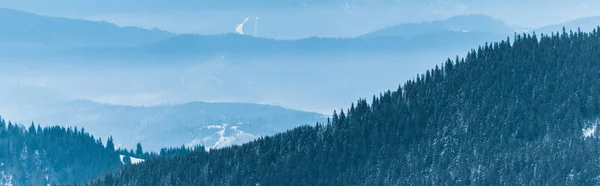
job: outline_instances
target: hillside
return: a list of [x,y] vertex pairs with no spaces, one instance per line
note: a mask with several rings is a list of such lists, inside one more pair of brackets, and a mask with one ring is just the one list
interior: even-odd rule
[[[68,50],[58,50],[52,53],[36,53],[35,57],[89,57],[100,59],[138,60],[143,59],[191,59],[201,57],[211,57],[217,55],[235,56],[237,58],[258,58],[288,56],[321,57],[335,56],[352,54],[357,55],[396,55],[400,54],[411,55],[422,53],[439,53],[445,50],[463,49],[478,43],[502,39],[506,34],[499,34],[484,32],[468,32],[440,31],[407,38],[394,36],[347,38],[319,38],[315,37],[292,40],[280,40],[264,38],[259,38],[234,34],[206,35],[183,34],[141,46],[133,47],[81,47]],[[5,54],[10,57],[16,54]],[[18,57],[26,57],[22,55]]]
[[545,26],[534,30],[538,33],[547,33],[556,32],[557,30],[561,30],[564,28],[567,30],[580,30],[583,32],[589,32],[597,28],[600,24],[600,16],[594,16],[590,17],[585,17],[576,19],[562,23],[551,25]]
[[30,118],[40,123],[48,125],[59,124],[65,126],[74,126],[85,127],[86,130],[103,139],[113,136],[117,145],[128,148],[134,148],[137,143],[141,142],[147,150],[157,151],[164,147],[178,147],[185,144],[189,146],[203,145],[209,148],[219,148],[235,144],[239,144],[253,140],[259,136],[272,135],[278,132],[283,132],[288,129],[303,125],[313,125],[317,122],[324,122],[324,116],[320,114],[289,109],[275,106],[245,103],[216,103],[194,102],[179,104],[144,107],[111,105],[87,101],[77,101],[71,102],[54,104],[53,110],[47,110],[46,114]]
[[512,42],[504,41],[483,46],[468,53],[466,58],[447,62],[410,80],[396,90],[383,93],[376,97],[370,105],[363,98],[348,109],[333,115],[331,123],[315,126],[306,126],[239,146],[206,152],[199,152],[173,159],[148,161],[125,169],[117,174],[106,176],[90,185],[282,185],[411,185],[597,185],[600,174],[600,138],[596,135],[600,108],[600,77],[600,30],[589,33],[580,33],[538,36],[532,35],[520,35]]
[[90,46],[101,47],[120,47],[141,45],[168,38],[174,34],[158,30],[149,30],[136,27],[120,27],[111,23],[44,16],[10,9],[4,9],[0,8],[0,24],[2,28],[0,31],[0,50],[20,50],[61,49],[76,47]]
[[104,146],[102,142],[89,134],[82,129],[58,127],[46,127],[42,128],[32,124],[27,130],[24,126],[7,122],[0,118],[0,163],[0,185],[12,185],[16,186],[27,185],[37,185],[77,183],[84,183],[99,175],[104,174],[122,167],[122,164],[113,146],[113,150]]
[[514,30],[508,27],[504,22],[485,15],[463,15],[449,18],[445,20],[416,23],[407,23],[388,27],[368,33],[360,37],[404,37],[408,38],[417,36],[428,35],[441,32],[476,32],[489,33],[503,35],[511,34]]
[[[101,61],[112,60],[146,60],[183,58],[187,59],[200,56],[231,55],[242,57],[255,57],[291,55],[301,55],[320,56],[341,55],[349,53],[377,55],[382,54],[404,53],[408,54],[426,51],[436,51],[457,48],[461,49],[483,42],[501,39],[505,35],[512,32],[503,22],[481,15],[458,16],[446,20],[402,25],[376,31],[363,37],[353,38],[326,38],[314,37],[290,40],[281,40],[231,34],[201,35],[191,34],[175,34],[159,30],[152,30],[136,27],[121,27],[114,24],[102,21],[91,21],[39,15],[16,10],[0,8],[0,24],[3,28],[0,32],[0,53],[2,58],[41,59],[47,60],[56,58],[63,59],[76,59],[79,63],[102,59]],[[431,43],[432,38],[438,42]],[[467,30],[471,32],[462,32]]]

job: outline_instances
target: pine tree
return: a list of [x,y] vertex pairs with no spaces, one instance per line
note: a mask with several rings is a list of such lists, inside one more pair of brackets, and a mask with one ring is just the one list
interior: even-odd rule
[[28,130],[29,134],[31,135],[35,135],[36,133],[36,128],[33,122],[32,122]]
[[107,141],[106,148],[108,151],[115,151],[115,145],[114,145],[112,136],[110,136]]
[[141,143],[138,142],[136,146],[135,155],[139,157],[140,157],[144,156],[144,154]]

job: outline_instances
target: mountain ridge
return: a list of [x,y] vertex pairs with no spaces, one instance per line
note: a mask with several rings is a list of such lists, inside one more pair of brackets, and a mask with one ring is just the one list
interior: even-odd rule
[[[105,104],[91,101],[78,101],[76,102],[69,102],[63,107],[49,113],[29,118],[39,123],[46,124],[58,124],[69,126],[85,127],[87,131],[103,138],[113,137],[116,143],[128,148],[134,148],[136,143],[141,142],[148,150],[157,151],[164,147],[175,147],[185,144],[189,147],[200,145],[210,148],[219,148],[250,141],[260,136],[270,135],[276,132],[282,132],[289,128],[324,121],[323,115],[316,113],[289,109],[278,106],[248,103],[218,102],[213,103],[196,101],[179,104],[150,106],[134,106]],[[153,136],[163,136],[157,139]]]
[[387,37],[391,36],[408,38],[418,36],[432,34],[438,32],[484,32],[505,35],[511,34],[514,30],[508,27],[503,21],[481,14],[471,14],[465,15],[454,16],[447,19],[429,22],[407,23],[386,27],[363,35],[358,37]]
[[[91,21],[85,20],[46,16],[10,9],[0,8],[0,24],[4,26],[0,33],[0,47],[20,46],[27,49],[29,45],[36,47],[41,47],[42,49],[87,46],[133,46],[150,43],[157,40],[165,39],[174,35],[174,34],[156,29],[145,29],[131,26],[125,27],[118,26],[114,24],[102,21]],[[44,29],[44,33],[39,31]]]

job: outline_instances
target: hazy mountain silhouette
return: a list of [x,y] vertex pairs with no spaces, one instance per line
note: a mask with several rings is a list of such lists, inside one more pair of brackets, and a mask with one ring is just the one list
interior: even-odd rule
[[0,31],[0,49],[14,48],[15,47],[25,50],[46,49],[61,49],[74,47],[91,46],[103,47],[126,46],[134,46],[141,45],[168,38],[174,34],[158,30],[151,30],[135,27],[120,27],[111,23],[43,16],[10,9],[0,9],[0,24],[2,28]]
[[445,20],[429,22],[413,23],[402,24],[388,27],[364,35],[361,37],[388,37],[392,36],[397,37],[404,37],[408,38],[418,36],[429,35],[441,32],[477,32],[490,33],[502,35],[508,35],[515,31],[507,26],[503,21],[495,19],[489,16],[481,15],[465,15],[463,16],[456,16]]

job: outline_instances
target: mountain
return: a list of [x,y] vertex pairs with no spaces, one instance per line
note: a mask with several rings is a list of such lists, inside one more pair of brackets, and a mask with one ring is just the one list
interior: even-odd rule
[[[234,55],[240,57],[260,57],[276,55],[303,55],[318,56],[343,55],[350,53],[380,55],[378,54],[419,53],[432,50],[446,50],[458,47],[462,50],[477,43],[501,39],[506,35],[506,28],[501,21],[495,20],[490,17],[476,15],[455,17],[444,21],[417,24],[421,26],[408,25],[403,27],[416,28],[399,35],[391,34],[377,34],[387,29],[372,33],[375,37],[345,38],[329,38],[313,37],[301,39],[286,40],[262,38],[236,34],[199,35],[193,34],[182,34],[178,35],[158,30],[151,30],[135,27],[120,27],[111,23],[44,16],[8,9],[0,9],[0,25],[4,25],[4,29],[0,30],[0,54],[5,58],[26,59],[36,61],[43,59],[75,60],[79,64],[97,60],[104,64],[110,64],[115,60],[124,60],[131,61],[164,59],[162,60],[185,59],[218,55]],[[473,32],[462,32],[468,28]],[[431,44],[431,40],[439,41]]]
[[[245,18],[250,18],[250,22],[246,25],[247,30],[252,29],[254,17],[260,17],[257,36],[282,39],[303,38],[314,36],[321,37],[355,37],[374,30],[401,23],[429,21],[443,19],[453,16],[468,14],[486,14],[515,25],[533,28],[579,17],[597,15],[599,2],[588,0],[576,0],[570,4],[560,0],[502,1],[442,0],[326,0],[322,1],[308,0],[248,0],[244,1],[226,0],[219,1],[209,0],[180,0],[176,2],[161,0],[130,0],[125,2],[116,0],[97,1],[93,0],[57,0],[48,2],[36,0],[22,0],[18,1],[1,1],[0,7],[10,8],[48,15],[97,20],[105,20],[122,25],[138,26],[148,28],[158,28],[177,33],[191,33],[207,35],[233,32],[236,25],[241,23]],[[537,7],[541,4],[545,5],[543,9]],[[525,11],[530,15],[522,15]],[[562,13],[555,12],[560,9]]]
[[[445,49],[466,48],[475,44],[504,38],[505,35],[483,32],[464,32],[444,31],[418,35],[408,38],[393,36],[350,38],[309,38],[293,40],[280,40],[247,36],[235,34],[205,35],[183,34],[142,46],[134,47],[82,47],[71,50],[60,50],[49,53],[38,53],[42,57],[85,57],[111,59],[186,59],[219,55],[234,56],[240,58],[253,58],[262,57],[295,56],[300,55],[314,57],[325,57],[335,55],[359,54],[366,55],[387,55],[408,54],[427,52],[438,52]],[[6,56],[16,56],[14,53]]]
[[172,159],[158,159],[127,167],[115,174],[102,177],[90,185],[346,185],[599,185],[600,167],[600,137],[596,135],[600,108],[600,85],[600,31],[596,30],[590,33],[581,33],[537,36],[533,35],[519,35],[512,41],[503,41],[485,45],[469,52],[465,58],[447,62],[408,81],[395,91],[388,91],[373,98],[371,105],[363,98],[348,109],[335,113],[330,122],[314,126],[305,126],[239,146],[204,152],[198,152]]
[[28,129],[21,125],[6,122],[0,118],[0,163],[0,185],[50,185],[74,183],[84,183],[100,175],[113,171],[122,167],[122,163],[114,148],[105,147],[102,142],[89,134],[82,129],[58,127],[57,126],[40,128],[39,124],[36,128],[33,123]]
[[428,35],[440,32],[476,32],[489,33],[501,35],[508,35],[515,31],[507,26],[503,21],[484,15],[462,15],[449,18],[445,20],[428,22],[402,24],[388,27],[362,35],[361,37],[403,37],[408,38],[418,36]]
[[538,33],[546,33],[550,34],[550,33],[559,31],[565,28],[566,31],[571,30],[575,31],[580,30],[584,32],[588,32],[598,28],[599,25],[600,27],[600,16],[595,16],[591,17],[586,17],[575,19],[567,22],[546,26],[533,30]]
[[[210,36],[188,35],[182,35],[141,47],[144,53],[160,54],[171,53],[179,54],[192,53],[230,53],[237,54],[241,53],[260,54],[280,53],[289,54],[312,54],[316,55],[320,54],[345,53],[349,52],[366,53],[410,52],[416,50],[420,50],[431,47],[441,48],[445,47],[449,44],[454,44],[459,45],[463,44],[462,40],[467,38],[479,41],[496,38],[500,35],[491,33],[466,33],[444,32],[433,32],[426,33],[408,38],[403,38],[394,36],[378,38],[318,38],[314,37],[310,38],[294,40],[278,40],[252,37],[233,34],[229,34]],[[446,38],[450,41],[440,41],[434,44],[426,41],[439,39],[440,38]]]
[[[220,1],[208,0],[180,0],[176,2],[161,0],[130,0],[125,2],[112,0],[99,1],[89,0],[57,0],[50,3],[37,0],[25,0],[21,1],[0,1],[0,7],[10,8],[47,15],[59,16],[95,20],[105,20],[122,25],[138,26],[148,28],[158,28],[176,33],[190,33],[208,35],[227,33],[233,33],[236,26],[246,18],[250,19],[245,30],[253,35],[254,19],[259,16],[257,36],[282,39],[303,38],[314,36],[325,37],[352,37],[394,23],[403,22],[417,18],[430,20],[442,18],[443,16],[424,13],[430,9],[429,2],[419,1],[397,3],[388,1],[380,1],[348,0],[328,0],[324,1],[306,0],[287,0],[283,1],[263,0],[250,0],[246,1],[224,0]],[[388,4],[395,4],[394,8],[390,10]]]
[[112,135],[117,146],[131,148],[135,147],[136,143],[141,142],[147,150],[157,151],[164,147],[177,147],[183,145],[190,147],[201,145],[211,148],[219,148],[251,141],[261,136],[270,135],[295,127],[324,121],[324,116],[320,114],[287,109],[275,106],[245,103],[218,103],[194,102],[179,104],[142,107],[111,105],[82,100],[64,103],[51,112],[30,118],[39,123],[50,125],[58,124],[66,126],[72,126],[85,127],[86,131],[105,139]]
[[101,47],[118,46],[122,47],[127,46],[135,46],[149,43],[168,38],[174,34],[158,30],[149,30],[136,27],[120,27],[111,23],[43,16],[10,9],[0,9],[0,25],[2,25],[0,32],[0,50],[17,49],[25,50],[42,49],[61,49],[73,47],[92,46]]

